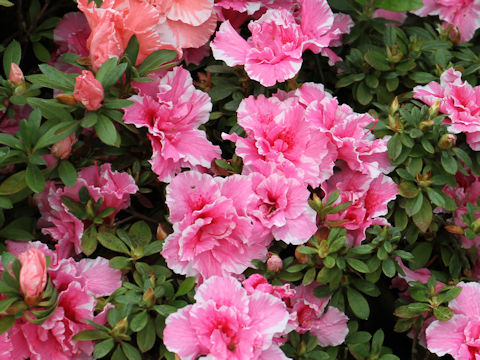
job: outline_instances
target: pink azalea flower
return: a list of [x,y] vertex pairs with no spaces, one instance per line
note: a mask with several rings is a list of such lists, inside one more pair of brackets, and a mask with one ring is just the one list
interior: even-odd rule
[[382,217],[388,213],[387,203],[395,198],[399,187],[388,177],[382,174],[374,178],[356,171],[352,170],[345,165],[339,164],[341,170],[335,174],[322,185],[326,197],[337,189],[340,190],[340,196],[333,205],[351,201],[351,205],[346,209],[336,214],[331,214],[327,215],[326,220],[342,222],[341,226],[347,228],[347,241],[350,246],[358,246],[365,238],[365,230],[372,225],[387,225],[388,223],[386,219]]
[[167,187],[167,204],[170,210],[170,220],[173,224],[174,232],[166,238],[162,253],[171,269],[177,273],[206,278],[214,275],[225,276],[231,274],[240,274],[248,267],[253,259],[265,259],[267,252],[267,244],[264,239],[256,237],[253,232],[254,226],[246,212],[254,199],[250,177],[237,175],[226,178],[214,178],[209,175],[193,171],[178,174]]
[[19,280],[21,290],[25,297],[26,302],[30,304],[36,303],[40,295],[42,294],[47,282],[47,274],[45,253],[35,248],[32,248],[22,253],[18,256],[21,266]]
[[423,0],[423,7],[412,12],[417,15],[423,17],[431,15],[439,15],[440,19],[452,24],[457,27],[460,33],[462,42],[468,41],[473,37],[475,30],[480,27],[480,5],[477,1],[469,0]]
[[227,360],[288,360],[280,348],[272,342],[274,334],[282,332],[287,323],[288,314],[282,301],[271,295],[259,291],[249,296],[239,282],[231,277],[220,278],[215,275],[200,285],[195,296],[196,302],[181,309],[167,318],[163,338],[167,349],[178,354],[182,360],[192,360],[204,355],[208,358]]
[[[5,333],[0,336],[0,355],[2,359],[9,359],[13,360],[29,358],[33,360],[58,360],[79,359],[91,356],[94,348],[94,341],[74,341],[73,336],[78,332],[94,328],[83,320],[87,319],[101,324],[105,323],[108,306],[100,314],[95,315],[95,307],[97,302],[94,296],[109,296],[121,285],[121,271],[109,268],[109,261],[103,258],[91,259],[85,259],[78,263],[70,258],[52,262],[48,269],[48,273],[59,295],[58,305],[54,313],[42,325],[35,325],[22,318],[16,320],[15,324]],[[25,243],[18,247],[14,243],[9,242],[9,249],[15,253],[19,248],[39,249],[43,252],[44,244],[38,243]],[[6,343],[11,343],[10,352],[2,346]],[[48,249],[46,255],[51,254]]]
[[92,72],[87,70],[83,70],[81,75],[77,76],[75,80],[75,86],[73,96],[76,100],[84,105],[87,110],[96,110],[100,108],[104,97],[104,92],[102,84],[97,80],[95,78]]
[[109,163],[99,166],[95,165],[82,169],[78,174],[77,183],[72,187],[57,187],[52,181],[48,182],[43,192],[37,195],[37,203],[42,216],[37,224],[42,228],[42,233],[50,235],[54,240],[58,242],[57,247],[61,257],[69,257],[73,249],[77,255],[82,252],[81,245],[81,239],[84,231],[85,223],[70,213],[67,206],[62,203],[61,196],[67,196],[79,202],[78,192],[84,186],[88,189],[90,196],[96,201],[103,199],[99,212],[111,206],[116,209],[108,218],[111,222],[119,211],[129,206],[130,194],[134,194],[138,189],[133,178],[129,174],[112,171]]
[[133,124],[137,127],[147,127],[148,137],[152,144],[153,154],[151,161],[152,169],[159,177],[160,181],[169,182],[175,174],[180,172],[182,168],[193,168],[197,166],[209,168],[212,160],[220,156],[220,149],[209,142],[204,133],[197,128],[209,120],[209,114],[212,108],[212,104],[208,95],[200,90],[195,89],[189,72],[181,67],[177,67],[149,85],[139,87],[139,94],[130,98],[135,104],[125,110],[124,121],[129,124]]
[[475,282],[469,283],[460,282],[456,285],[462,287],[462,291],[458,297],[449,302],[449,308],[453,310],[454,314],[450,320],[446,321],[433,321],[426,330],[426,338],[428,350],[440,356],[449,354],[456,360],[477,360],[480,356],[480,346],[479,342],[480,328],[480,308],[478,305],[478,299],[480,295],[480,284]]
[[274,286],[268,283],[267,279],[263,276],[259,274],[252,274],[245,280],[241,283],[247,292],[248,295],[252,295],[256,292],[261,292],[273,295],[281,299],[286,299],[291,298],[295,296],[295,290],[290,288],[290,284],[286,284],[281,286]]
[[289,322],[297,332],[302,334],[310,330],[310,334],[317,336],[319,345],[324,347],[327,346],[336,346],[343,343],[348,332],[347,322],[349,318],[342,312],[334,307],[330,307],[326,310],[330,298],[318,298],[313,294],[313,290],[317,285],[312,284],[308,286],[301,285],[295,288],[295,296],[287,301],[289,305],[289,310],[294,319]]
[[303,51],[309,49],[316,53],[321,52],[328,56],[332,55],[336,60],[340,59],[332,52],[323,52],[328,46],[339,43],[342,34],[346,33],[353,24],[349,16],[342,14],[335,22],[336,15],[334,16],[326,0],[302,0],[298,23],[293,13],[285,9],[268,9],[264,15],[258,20],[251,22],[248,26],[252,36],[246,41],[236,32],[229,21],[225,21],[217,32],[214,40],[211,44],[213,55],[217,60],[224,60],[228,66],[245,65],[245,70],[250,78],[258,81],[265,86],[272,86],[277,82],[282,82],[295,76],[301,68]]
[[397,27],[404,22],[407,17],[407,13],[405,12],[399,12],[391,11],[383,9],[376,9],[372,15],[372,18],[383,18],[388,20],[392,20],[401,24],[391,23],[386,23],[389,25]]
[[414,97],[421,100],[427,104],[432,106],[436,101],[440,102],[439,110],[450,117],[445,121],[449,125],[449,131],[455,133],[465,133],[467,142],[472,149],[476,151],[480,150],[480,86],[473,87],[467,82],[461,82],[461,73],[451,68],[441,74],[440,83],[435,82],[431,82],[425,86],[418,86],[414,88]]
[[[282,240],[287,243],[296,245],[305,243],[317,231],[316,218],[316,212],[309,206],[308,201],[310,193],[302,182],[296,178],[290,177],[279,171],[275,171],[272,166],[265,165],[260,172],[252,173],[252,181],[253,191],[257,196],[257,200],[254,206],[250,212],[251,216],[258,220],[264,228],[268,229],[277,240]],[[292,169],[291,174],[294,174],[294,169]]]
[[315,188],[332,174],[336,154],[326,135],[319,131],[315,130],[314,126],[305,118],[305,111],[295,98],[288,98],[282,101],[276,97],[266,98],[262,94],[256,99],[252,96],[241,101],[237,111],[238,119],[238,124],[242,126],[247,136],[242,138],[235,134],[230,135],[224,134],[223,138],[236,142],[236,153],[243,157],[245,173],[257,172],[271,163],[279,169],[284,168],[287,176],[291,169],[295,168],[296,176],[303,182]]

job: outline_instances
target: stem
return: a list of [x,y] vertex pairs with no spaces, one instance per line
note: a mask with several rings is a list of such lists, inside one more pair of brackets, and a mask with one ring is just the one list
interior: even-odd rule
[[135,211],[130,209],[126,209],[125,211],[130,214],[132,215],[132,219],[134,217],[142,219],[158,225],[160,223],[159,221],[152,218],[144,215]]
[[416,360],[418,351],[417,348],[418,341],[418,337],[420,329],[414,329],[416,330],[413,339],[411,351],[411,360]]

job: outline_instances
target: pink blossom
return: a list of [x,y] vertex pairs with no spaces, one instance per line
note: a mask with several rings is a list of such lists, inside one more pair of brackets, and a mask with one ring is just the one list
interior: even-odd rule
[[414,88],[414,97],[421,100],[427,104],[432,105],[438,101],[440,104],[439,108],[440,112],[448,115],[447,124],[450,124],[449,131],[455,133],[465,133],[467,142],[472,149],[477,151],[480,150],[480,86],[473,87],[467,82],[461,82],[461,73],[451,68],[441,74],[440,83],[435,82],[431,82],[425,86],[418,86]]
[[192,360],[203,355],[211,359],[254,360],[284,360],[288,359],[279,348],[272,341],[274,334],[283,331],[287,323],[288,314],[282,301],[275,297],[265,293],[257,292],[252,295],[248,295],[239,282],[231,277],[220,277],[214,276],[200,285],[195,296],[196,302],[181,309],[167,318],[163,337],[165,345],[169,351],[176,352],[183,360]]
[[[59,360],[78,359],[91,355],[94,347],[94,341],[74,341],[73,336],[78,332],[93,328],[83,320],[87,319],[101,324],[105,324],[107,306],[101,314],[95,315],[95,307],[97,302],[94,296],[108,296],[121,286],[121,271],[108,268],[108,260],[102,258],[92,259],[85,259],[78,263],[70,258],[53,262],[48,269],[48,273],[58,293],[58,305],[53,314],[42,325],[35,325],[22,318],[17,319],[14,325],[0,337],[0,355],[5,359]],[[28,243],[22,246],[32,249],[43,248],[41,243]],[[2,352],[4,343],[12,344],[10,350],[6,349]],[[16,244],[9,243],[9,248],[16,250]]]
[[[309,206],[308,201],[310,193],[301,180],[291,177],[282,172],[273,170],[272,166],[265,165],[260,171],[252,174],[252,181],[253,191],[257,196],[256,203],[250,212],[251,216],[258,220],[264,228],[268,229],[277,240],[282,240],[287,243],[296,245],[305,243],[317,231],[316,218],[316,212]],[[294,171],[292,168],[291,175]]]
[[312,284],[308,286],[301,285],[295,288],[295,296],[288,300],[289,306],[288,308],[293,318],[290,323],[297,332],[302,334],[310,330],[310,334],[317,336],[319,345],[324,347],[327,346],[336,346],[343,343],[348,332],[347,322],[349,318],[342,312],[334,307],[330,307],[325,311],[330,298],[318,298],[313,294],[313,290],[317,285]]
[[[340,59],[332,52],[322,52],[335,42],[338,46],[342,34],[346,33],[353,24],[349,16],[340,14],[334,16],[326,0],[301,0],[301,8],[297,20],[292,12],[283,8],[277,9],[269,9],[258,20],[251,22],[248,26],[252,35],[248,40],[244,40],[235,30],[229,21],[225,21],[217,32],[214,40],[211,44],[213,55],[217,60],[224,60],[228,66],[245,65],[245,69],[250,78],[258,81],[265,86],[272,86],[277,82],[282,82],[295,76],[301,68],[303,51],[309,49],[316,53],[321,52],[325,55]],[[340,21],[334,22],[338,15]]]
[[51,149],[51,153],[60,159],[67,159],[70,155],[72,147],[76,142],[76,137],[75,133],[72,133],[71,135],[59,141],[53,145],[52,145]]
[[47,279],[46,264],[46,259],[44,253],[34,248],[32,248],[27,251],[21,253],[18,257],[21,264],[21,268],[19,278],[20,288],[25,297],[27,304],[31,304],[36,302],[46,286]]
[[333,173],[333,168],[336,154],[326,135],[319,131],[315,130],[314,126],[305,118],[305,111],[296,98],[287,98],[283,101],[276,97],[266,98],[262,94],[256,99],[252,96],[241,101],[237,111],[238,119],[238,124],[242,126],[246,133],[246,137],[242,138],[235,134],[229,135],[224,134],[223,138],[236,142],[236,153],[243,157],[245,173],[257,172],[270,164],[274,165],[279,169],[285,169],[286,176],[293,169],[299,179],[306,184],[316,187]]
[[133,124],[137,127],[146,127],[148,131],[148,137],[153,147],[153,155],[151,161],[152,169],[159,177],[160,181],[169,182],[175,174],[180,172],[182,168],[193,168],[197,166],[209,168],[212,160],[220,156],[220,149],[209,142],[204,133],[197,128],[209,120],[209,114],[212,108],[212,104],[208,95],[200,90],[195,89],[189,72],[181,67],[176,67],[164,76],[145,86],[138,86],[139,94],[130,98],[135,104],[125,110],[124,121],[129,124]]
[[252,274],[245,280],[241,283],[247,292],[248,295],[252,295],[256,292],[261,292],[273,295],[281,299],[286,299],[291,298],[295,296],[295,290],[290,288],[290,284],[286,284],[281,286],[275,285],[275,286],[268,283],[267,279],[263,276],[259,274]]
[[267,268],[269,271],[276,272],[280,271],[283,267],[283,263],[281,258],[278,255],[274,254],[270,254],[268,259],[267,262]]
[[401,24],[393,23],[386,23],[389,25],[397,27],[404,22],[407,17],[407,13],[405,12],[399,12],[391,11],[383,9],[376,9],[372,15],[372,18],[383,18],[388,20],[392,20]]
[[99,212],[109,207],[114,207],[114,211],[108,218],[111,222],[119,211],[129,206],[130,194],[134,194],[138,189],[133,178],[129,174],[112,171],[109,163],[100,166],[94,165],[83,169],[79,172],[76,184],[72,187],[58,187],[52,182],[47,182],[45,190],[36,197],[38,206],[42,216],[37,224],[42,228],[42,233],[50,235],[56,241],[61,257],[69,257],[73,249],[77,255],[81,252],[81,240],[86,223],[70,213],[67,206],[62,203],[61,196],[67,196],[79,202],[78,192],[84,185],[88,190],[89,194],[95,202],[102,198],[102,204],[99,209]]
[[20,68],[16,63],[12,62],[10,67],[10,71],[9,75],[8,80],[12,85],[19,85],[24,83],[25,81],[22,70]]
[[178,174],[167,187],[167,198],[166,202],[170,210],[170,220],[173,224],[174,232],[166,238],[162,253],[171,269],[177,273],[206,278],[214,275],[225,276],[229,274],[240,274],[248,267],[253,259],[265,259],[268,245],[262,237],[254,236],[254,227],[252,221],[246,212],[254,199],[250,177],[236,175],[225,178],[214,178],[209,175],[200,173],[195,170]]
[[468,41],[473,37],[475,30],[480,27],[480,5],[477,1],[469,0],[423,0],[423,7],[412,12],[417,15],[423,17],[431,15],[438,15],[440,19],[456,26],[460,33],[462,42]]
[[456,284],[462,288],[460,295],[456,298],[449,302],[449,308],[453,310],[454,314],[450,320],[446,321],[433,321],[426,330],[426,338],[428,350],[440,356],[449,354],[456,360],[474,360],[480,357],[479,345],[480,325],[480,310],[477,299],[480,297],[480,284],[475,282],[467,283],[461,282]]
[[102,84],[97,80],[95,78],[92,72],[87,70],[83,70],[81,75],[77,76],[75,82],[75,86],[74,90],[73,95],[76,100],[80,102],[89,110],[96,110],[100,108],[104,97],[104,92]]
[[387,203],[396,198],[398,187],[392,179],[382,174],[374,178],[353,170],[342,164],[338,164],[341,170],[335,174],[322,185],[326,197],[337,189],[340,190],[340,196],[333,205],[351,201],[351,205],[346,209],[336,214],[329,214],[326,218],[327,221],[337,221],[341,222],[341,226],[347,229],[347,241],[350,246],[359,246],[365,237],[365,231],[369,226],[377,224],[382,225],[388,224],[387,220],[382,217],[388,213]]

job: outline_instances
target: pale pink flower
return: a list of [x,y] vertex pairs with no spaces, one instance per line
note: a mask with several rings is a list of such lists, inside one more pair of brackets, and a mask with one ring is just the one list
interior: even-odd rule
[[282,101],[276,97],[266,98],[262,94],[256,99],[252,96],[241,101],[237,111],[238,123],[246,131],[246,137],[242,138],[235,134],[223,134],[223,138],[236,142],[236,153],[243,157],[245,173],[257,172],[271,163],[279,169],[284,168],[287,176],[291,169],[295,169],[296,177],[306,184],[316,187],[323,181],[332,175],[336,155],[333,148],[325,134],[320,131],[316,131],[315,127],[305,118],[305,110],[295,98],[287,98]]
[[129,174],[112,171],[109,163],[100,166],[94,165],[83,169],[79,171],[76,184],[72,187],[57,187],[54,182],[48,181],[45,190],[36,196],[37,203],[41,214],[38,224],[42,229],[42,233],[50,235],[56,242],[61,257],[69,257],[73,249],[77,255],[82,252],[81,245],[81,239],[83,234],[85,223],[70,213],[67,206],[62,203],[61,196],[67,196],[79,202],[79,191],[84,185],[95,202],[103,198],[99,211],[113,206],[114,212],[107,218],[111,222],[119,211],[129,206],[130,194],[134,194],[138,189],[133,178]]
[[389,25],[397,27],[404,22],[407,17],[407,13],[405,12],[399,12],[391,11],[383,9],[376,9],[372,15],[372,18],[383,18],[388,20],[392,20],[401,24],[391,23],[386,23]]
[[26,304],[32,304],[36,302],[46,286],[47,278],[46,259],[43,252],[34,248],[32,248],[27,251],[21,253],[18,257],[21,264],[21,268],[19,278],[20,288],[25,297]]
[[248,295],[239,282],[230,276],[222,278],[215,276],[207,280],[198,288],[195,296],[196,302],[181,309],[167,318],[163,338],[167,349],[178,354],[182,360],[192,360],[204,355],[208,358],[222,360],[284,360],[288,359],[272,340],[275,333],[282,332],[287,324],[288,314],[282,301],[271,295],[257,291],[252,295]]
[[19,85],[24,83],[25,81],[22,70],[20,68],[16,63],[12,62],[10,67],[10,71],[8,79],[9,83],[13,85]]
[[78,101],[84,105],[87,110],[96,110],[100,108],[104,97],[104,92],[102,84],[97,80],[95,78],[92,72],[87,70],[83,70],[81,75],[77,76],[75,82],[75,86],[73,94],[74,98]]
[[320,346],[336,346],[342,344],[345,340],[345,338],[349,331],[347,325],[348,317],[342,312],[334,307],[327,307],[330,298],[318,298],[313,293],[314,288],[319,284],[313,284],[306,286],[302,285],[295,288],[295,296],[287,301],[289,305],[288,309],[291,315],[291,319],[289,323],[295,331],[302,334],[308,331],[317,337]]
[[235,11],[239,13],[245,13],[249,15],[253,15],[260,10],[268,9],[270,8],[274,9],[278,9],[282,8],[291,11],[293,11],[296,5],[295,0],[252,0],[254,1],[246,0],[221,0],[215,2],[215,6],[218,10],[222,9],[227,10],[231,10]]
[[461,77],[461,73],[451,68],[441,74],[440,83],[435,82],[431,82],[425,86],[418,86],[414,88],[414,97],[421,100],[429,105],[434,105],[437,101],[441,103],[439,107],[440,112],[449,115],[445,122],[446,124],[450,124],[449,131],[455,133],[465,133],[467,142],[472,149],[476,151],[480,150],[480,86],[473,87],[467,82],[462,82]]
[[247,292],[248,295],[252,295],[256,292],[261,292],[270,294],[275,296],[281,299],[286,299],[291,298],[295,296],[295,290],[290,288],[290,284],[286,284],[281,286],[269,284],[267,280],[263,275],[257,274],[252,274],[245,280],[241,283]]
[[340,163],[338,165],[341,170],[335,174],[322,185],[326,198],[335,190],[340,190],[340,196],[333,205],[338,205],[345,202],[351,202],[351,204],[347,209],[335,214],[329,214],[326,218],[327,221],[339,221],[342,227],[347,228],[347,243],[351,246],[358,246],[365,238],[365,230],[372,225],[388,225],[387,220],[382,217],[388,213],[387,203],[396,197],[398,191],[398,187],[391,178],[381,174],[374,178],[368,175],[355,171]]
[[72,147],[76,142],[76,137],[75,133],[72,133],[71,135],[59,141],[53,145],[52,146],[50,150],[53,155],[60,159],[67,159],[70,155]]
[[277,255],[275,254],[271,254],[268,259],[267,262],[267,268],[269,271],[276,272],[280,271],[283,267],[283,263],[281,258]]
[[250,78],[258,81],[265,86],[271,86],[294,77],[300,69],[302,64],[302,54],[305,50],[309,49],[316,53],[320,52],[324,55],[330,56],[333,62],[340,60],[332,51],[326,51],[330,45],[340,45],[341,35],[348,32],[353,23],[348,15],[340,14],[334,15],[331,10],[326,0],[302,0],[300,11],[295,17],[292,11],[283,8],[275,9],[268,9],[264,15],[258,20],[251,22],[248,26],[252,36],[246,41],[236,32],[229,21],[225,21],[217,32],[214,40],[211,44],[213,55],[217,60],[224,60],[228,66],[245,65],[245,69]]
[[[251,216],[259,221],[263,227],[269,230],[275,239],[282,240],[287,243],[296,245],[305,243],[317,231],[316,218],[316,212],[309,206],[308,201],[310,193],[302,181],[276,170],[271,166],[262,163],[264,166],[257,172],[251,174],[253,191],[257,197],[256,201],[252,208],[249,212]],[[290,174],[294,174],[296,169],[291,169]]]
[[181,67],[176,67],[164,76],[145,86],[139,85],[139,94],[129,98],[136,103],[125,110],[124,121],[129,124],[133,124],[137,127],[147,127],[148,137],[151,142],[153,150],[153,155],[150,161],[153,170],[158,176],[160,181],[169,182],[175,174],[180,172],[182,168],[193,168],[199,166],[209,168],[213,159],[220,157],[221,153],[219,147],[213,145],[208,141],[204,132],[197,128],[209,120],[209,113],[213,107],[208,94],[194,88],[190,73]]
[[[0,337],[0,354],[3,359],[9,359],[13,360],[29,358],[33,360],[55,360],[84,359],[93,354],[94,341],[74,341],[73,336],[78,332],[93,328],[84,321],[84,318],[104,325],[106,318],[106,312],[111,306],[107,305],[100,314],[95,315],[96,297],[111,295],[121,284],[121,271],[109,268],[107,260],[102,258],[92,259],[85,259],[78,263],[71,258],[53,261],[47,271],[58,293],[58,305],[53,314],[42,325],[35,325],[22,318],[17,319],[14,325]],[[15,251],[22,247],[27,247],[31,250],[44,248],[41,243],[27,243],[19,247],[10,242],[9,248]],[[12,347],[9,351],[3,348],[3,343],[10,343]],[[51,254],[48,249],[46,254]]]
[[254,226],[246,211],[254,200],[250,177],[236,175],[225,178],[214,178],[209,175],[200,173],[195,170],[178,174],[167,187],[166,202],[170,210],[169,220],[173,223],[174,232],[166,238],[162,253],[171,269],[177,273],[205,278],[215,275],[224,276],[231,274],[240,274],[248,267],[254,259],[266,259],[268,245],[262,237],[257,237],[254,231]]
[[468,41],[473,37],[475,30],[480,27],[480,4],[478,1],[470,0],[423,0],[423,7],[411,12],[417,15],[423,17],[431,15],[438,15],[440,19],[457,27],[461,37],[461,41],[464,42]]
[[480,328],[480,308],[478,302],[480,295],[480,284],[475,282],[467,283],[461,282],[456,284],[462,288],[460,295],[456,298],[449,302],[448,306],[454,313],[453,317],[447,321],[433,321],[426,330],[426,338],[428,350],[440,356],[449,354],[456,360],[477,360],[480,356],[480,346],[479,342]]

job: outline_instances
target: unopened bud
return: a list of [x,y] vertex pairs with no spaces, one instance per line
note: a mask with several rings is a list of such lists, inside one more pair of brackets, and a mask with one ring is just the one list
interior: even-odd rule
[[434,126],[434,121],[432,120],[427,120],[420,122],[420,124],[418,126],[419,129],[423,131],[426,130],[427,130]]
[[75,133],[72,133],[71,135],[59,141],[52,146],[50,150],[52,154],[59,158],[63,160],[68,158],[70,155],[72,147],[75,144],[76,140]]
[[445,225],[445,230],[449,232],[450,233],[460,235],[464,235],[464,230],[460,226],[454,225],[447,225],[446,227]]
[[399,102],[397,97],[395,97],[390,106],[389,114],[392,115],[394,115],[399,109]]
[[480,232],[480,218],[477,218],[472,224],[472,228],[475,233],[475,234],[479,234]]
[[166,232],[164,230],[161,224],[160,223],[157,227],[156,236],[157,240],[164,241],[167,236],[168,236]]
[[77,104],[78,103],[76,99],[72,96],[74,95],[66,94],[60,94],[56,96],[56,98],[60,103],[73,106]]
[[75,60],[79,65],[86,66],[91,66],[92,64],[91,59],[88,57],[79,57]]
[[437,145],[438,145],[439,148],[444,149],[450,149],[454,146],[455,146],[457,138],[456,137],[454,134],[446,134],[442,135]]
[[24,83],[25,81],[22,70],[19,67],[16,63],[12,62],[10,67],[10,71],[8,81],[13,85],[19,85]]
[[433,104],[432,105],[429,109],[429,115],[430,119],[434,118],[438,115],[441,102],[440,99]]
[[269,271],[276,272],[280,271],[283,267],[283,263],[281,258],[276,254],[273,254],[268,258],[267,263],[267,268]]
[[300,245],[296,247],[295,253],[295,257],[297,261],[301,264],[304,264],[308,262],[310,258],[311,257],[307,254],[304,254],[298,251]]
[[117,337],[126,333],[128,329],[128,318],[126,317],[121,320],[113,327],[112,332],[113,337]]
[[143,294],[142,299],[146,304],[149,308],[150,307],[156,302],[156,299],[153,288],[151,287],[149,288],[148,288],[146,292]]

